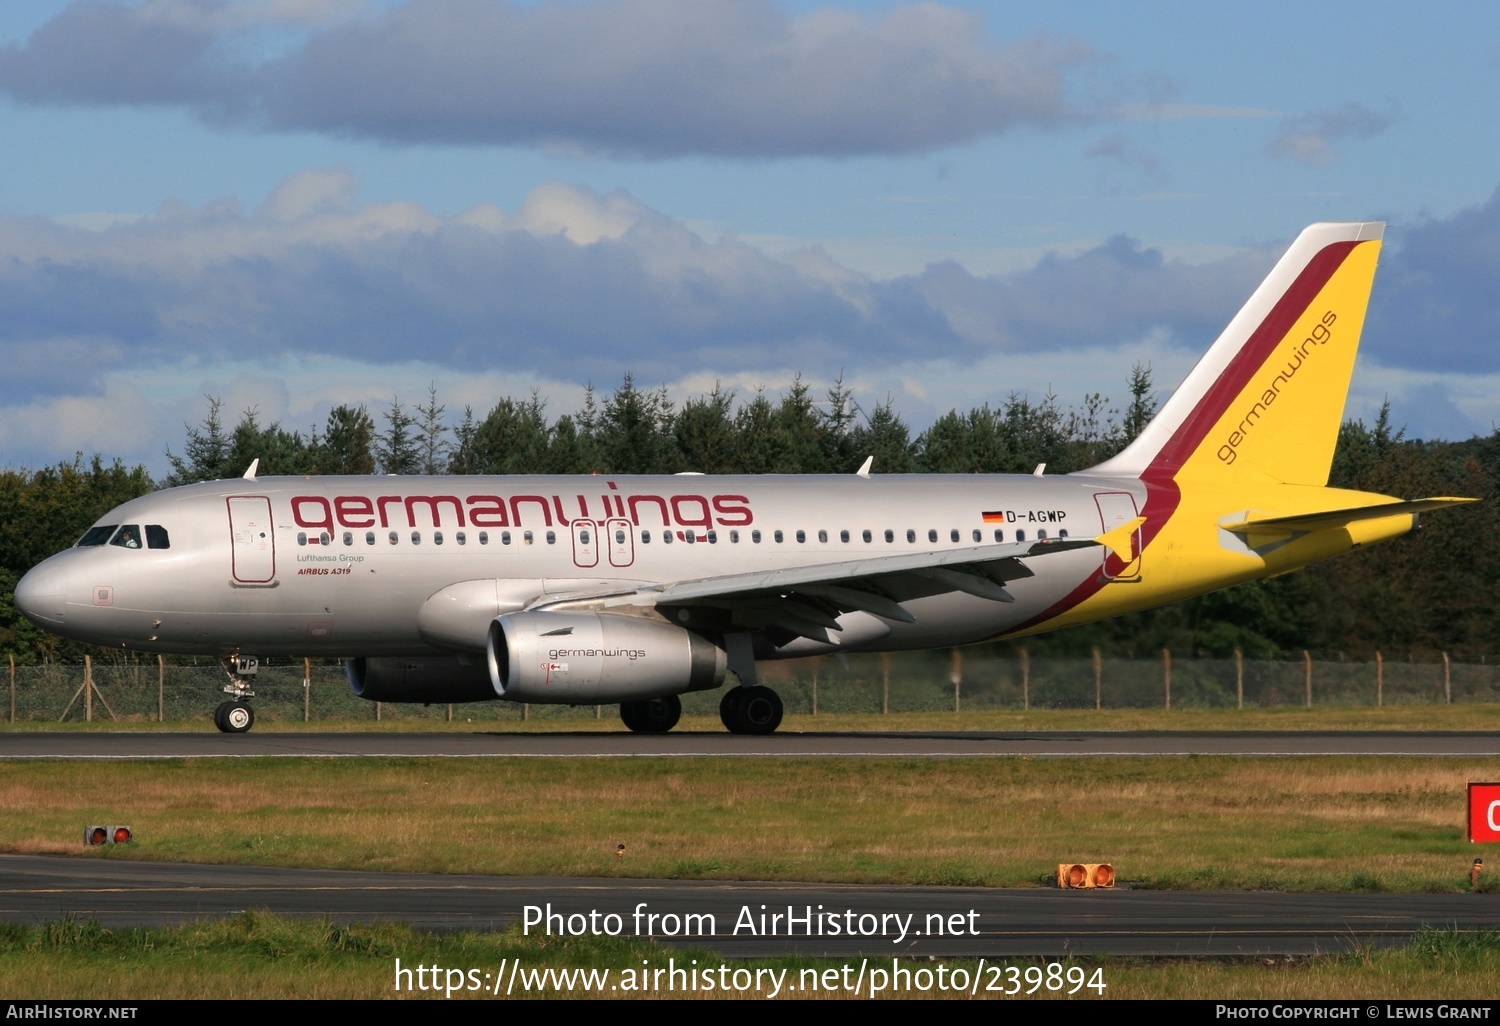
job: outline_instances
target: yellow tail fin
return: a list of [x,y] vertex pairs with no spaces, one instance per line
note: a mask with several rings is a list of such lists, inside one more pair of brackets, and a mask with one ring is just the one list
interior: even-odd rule
[[1190,478],[1227,483],[1258,478],[1290,484],[1326,486],[1385,226],[1379,223],[1323,223],[1307,227],[1154,419],[1131,445],[1093,472],[1156,478]]

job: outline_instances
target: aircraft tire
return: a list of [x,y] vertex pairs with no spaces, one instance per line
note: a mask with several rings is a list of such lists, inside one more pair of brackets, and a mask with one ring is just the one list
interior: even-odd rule
[[254,722],[254,715],[252,707],[246,703],[240,702],[228,702],[221,706],[223,712],[221,729],[228,733],[244,733],[250,730]]
[[720,714],[725,726],[733,733],[762,736],[774,733],[781,723],[783,716],[783,705],[779,696],[773,689],[759,685],[751,687],[740,686],[729,690],[721,701]]
[[223,732],[230,732],[225,720],[225,714],[228,706],[232,705],[232,702],[226,701],[219,704],[216,708],[213,714],[213,721],[217,729]]
[[678,723],[681,713],[681,701],[676,695],[671,695],[660,698],[621,703],[620,714],[625,726],[633,732],[647,734],[660,734],[668,732]]

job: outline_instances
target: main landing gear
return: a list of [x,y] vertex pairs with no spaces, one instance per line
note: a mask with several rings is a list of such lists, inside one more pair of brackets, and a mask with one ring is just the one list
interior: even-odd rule
[[677,695],[670,695],[666,697],[620,703],[620,714],[625,726],[633,732],[647,734],[659,734],[669,732],[679,721],[681,713],[681,702]]
[[218,706],[214,714],[214,724],[223,733],[243,733],[250,730],[255,720],[253,709],[248,703],[249,698],[254,697],[253,684],[258,667],[258,659],[254,657],[232,656],[224,658],[223,664],[229,679],[222,690],[232,697]]
[[783,706],[778,694],[770,688],[758,685],[750,686],[741,685],[730,689],[721,700],[720,715],[724,726],[733,733],[752,735],[769,735],[779,727],[783,716]]

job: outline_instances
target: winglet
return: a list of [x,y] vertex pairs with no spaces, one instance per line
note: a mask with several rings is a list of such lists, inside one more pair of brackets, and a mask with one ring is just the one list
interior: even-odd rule
[[868,478],[873,464],[873,455],[868,456],[860,468],[856,473],[856,475],[864,478]]
[[250,481],[255,481],[258,467],[259,459],[255,457],[252,461],[247,470],[243,475],[243,479]]
[[1146,518],[1138,515],[1136,518],[1121,524],[1094,539],[1095,542],[1106,547],[1118,557],[1125,564],[1131,563],[1136,557],[1133,546],[1134,535],[1145,522]]

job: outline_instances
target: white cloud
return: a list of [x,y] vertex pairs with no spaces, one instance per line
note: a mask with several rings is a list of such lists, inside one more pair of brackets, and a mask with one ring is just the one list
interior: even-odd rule
[[[1085,116],[1066,99],[1069,71],[1095,57],[1083,44],[1036,37],[1006,46],[992,42],[981,16],[937,3],[900,6],[870,17],[831,7],[790,16],[768,0],[608,0],[586,5],[555,0],[416,0],[390,5],[284,0],[154,0],[133,6],[114,0],[79,1],[42,26],[23,45],[0,48],[0,90],[21,101],[42,104],[181,106],[216,124],[239,124],[368,138],[396,144],[523,145],[656,158],[695,154],[748,157],[918,152],[997,135],[1020,125],[1053,125]],[[289,25],[297,37],[267,44],[263,36]]]

